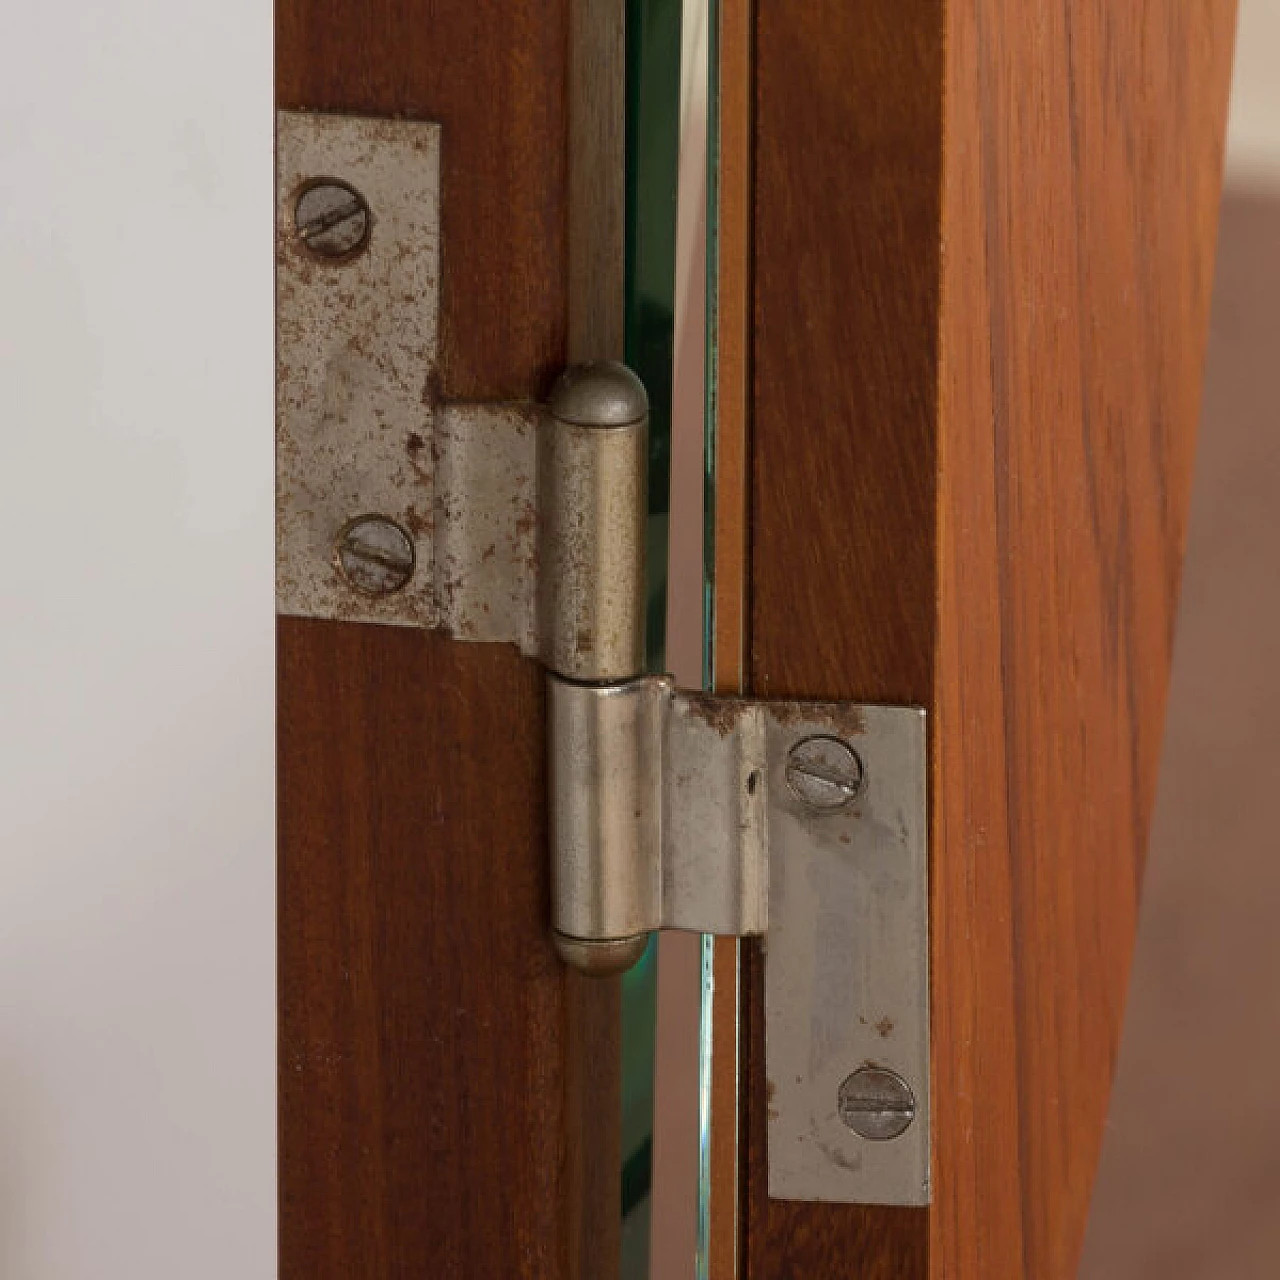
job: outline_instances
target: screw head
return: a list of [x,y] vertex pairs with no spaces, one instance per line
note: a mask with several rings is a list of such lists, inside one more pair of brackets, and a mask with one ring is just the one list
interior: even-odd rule
[[842,740],[828,735],[815,735],[795,743],[789,752],[786,767],[786,779],[792,791],[806,806],[817,812],[835,812],[852,803],[862,788],[864,773],[862,763],[856,752]]
[[894,1072],[882,1068],[864,1067],[848,1076],[839,1087],[838,1108],[842,1122],[861,1137],[876,1141],[891,1140],[901,1135],[915,1119],[916,1104],[913,1092],[905,1081]]
[[367,244],[371,223],[369,207],[363,196],[348,184],[339,180],[326,178],[312,181],[303,187],[296,200],[294,211],[295,230],[300,241],[311,254],[331,261],[348,259],[358,254]]
[[414,544],[409,534],[396,522],[383,516],[367,515],[348,521],[339,532],[335,541],[335,563],[344,580],[354,589],[369,596],[385,596],[402,588],[411,579],[415,565]]

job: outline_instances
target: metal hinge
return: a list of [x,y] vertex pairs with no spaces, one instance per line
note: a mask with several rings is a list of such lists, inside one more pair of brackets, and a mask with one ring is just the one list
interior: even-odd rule
[[435,398],[440,250],[438,124],[281,112],[277,127],[277,604],[280,614],[429,627],[465,640],[508,642],[574,679],[603,680],[633,674],[643,666],[643,555],[648,403],[636,377],[618,364],[562,376],[547,404],[450,402]]
[[731,699],[678,690],[668,678],[642,675],[648,406],[642,384],[620,364],[598,364],[565,372],[545,405],[453,403],[435,399],[439,242],[439,125],[281,112],[278,123],[278,611],[284,614],[428,627],[466,641],[511,642],[547,667],[553,932],[563,958],[587,974],[616,973],[640,956],[652,931],[665,928],[764,938],[770,1194],[777,1198],[924,1205],[930,1196],[925,723],[919,709],[822,702]]
[[926,768],[925,713],[911,708],[839,703],[730,699],[679,690],[664,676],[600,686],[572,682],[548,675],[552,853],[552,909],[557,945],[567,960],[587,972],[615,972],[638,959],[652,929],[763,937],[770,1194],[775,1198],[925,1205],[929,1198],[929,1107]]

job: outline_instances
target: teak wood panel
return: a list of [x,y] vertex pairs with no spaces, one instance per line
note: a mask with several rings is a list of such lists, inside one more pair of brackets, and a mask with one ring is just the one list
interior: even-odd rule
[[[716,232],[707,249],[714,274],[708,302],[714,333],[707,370],[714,402],[714,500],[711,505],[711,671],[714,691],[727,695],[741,694],[745,684],[745,629],[748,564],[748,436],[751,285],[751,114],[752,0],[719,0],[715,8],[717,64],[709,146],[716,160],[712,221]],[[705,1084],[706,1206],[705,1272],[708,1280],[737,1280],[740,1266],[741,1208],[739,1153],[742,1057],[738,1038],[742,949],[737,939],[722,937],[713,939],[709,991],[704,987],[704,1017],[708,1002],[712,1051],[710,1078]]]
[[805,6],[760,0],[756,12],[754,311],[749,679],[756,694],[919,702],[932,711],[933,1206],[922,1211],[769,1202],[765,1192],[762,984],[758,951],[745,960],[744,1271],[749,1280],[856,1275],[866,1280],[1072,1280],[1081,1243],[1120,1029],[1161,734],[1206,331],[1235,5],[1096,0],[815,0]]
[[[385,1280],[386,1276],[591,1278],[616,1271],[619,1225],[618,983],[591,983],[566,971],[549,948],[542,673],[510,647],[456,644],[416,630],[285,619],[279,623],[281,1274],[286,1280]],[[569,322],[567,111],[570,14],[566,0],[524,9],[490,0],[278,0],[277,97],[283,107],[414,117],[442,123],[441,386],[429,390],[449,398],[539,397],[566,362]]]

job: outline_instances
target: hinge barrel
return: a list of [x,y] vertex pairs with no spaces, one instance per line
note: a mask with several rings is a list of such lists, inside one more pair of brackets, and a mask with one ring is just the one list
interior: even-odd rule
[[583,681],[617,681],[636,676],[644,670],[645,599],[645,527],[647,510],[648,406],[645,390],[636,375],[621,364],[607,362],[568,369],[553,388],[538,442],[538,604],[541,660],[552,672]]
[[765,786],[767,723],[762,704],[679,691],[668,677],[647,677],[611,685],[583,685],[547,676],[550,761],[553,927],[578,963],[584,943],[619,942],[665,928],[741,936],[764,933],[768,913],[768,806]]
[[582,942],[620,941],[658,929],[661,921],[661,727],[659,703],[644,679],[602,687],[577,684],[547,675],[553,923],[555,933]]

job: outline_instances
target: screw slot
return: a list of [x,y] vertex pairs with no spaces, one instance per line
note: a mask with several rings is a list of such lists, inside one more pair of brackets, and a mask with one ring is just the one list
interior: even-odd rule
[[835,812],[850,805],[861,791],[864,779],[864,769],[859,755],[841,739],[827,735],[815,735],[795,743],[787,756],[786,777],[789,787],[799,800],[815,812]]
[[841,1121],[852,1131],[869,1140],[882,1141],[898,1138],[915,1119],[916,1105],[914,1095],[908,1084],[894,1072],[878,1067],[864,1067],[847,1077],[839,1087],[838,1108]]
[[318,178],[307,182],[300,190],[294,206],[295,231],[299,241],[310,254],[330,262],[346,261],[358,255],[367,246],[372,221],[369,207],[364,197],[351,185],[338,179]]
[[366,514],[347,522],[338,533],[334,546],[335,566],[349,586],[363,594],[374,597],[386,596],[404,587],[413,575],[415,564],[414,546],[410,535],[396,522],[386,517]]

